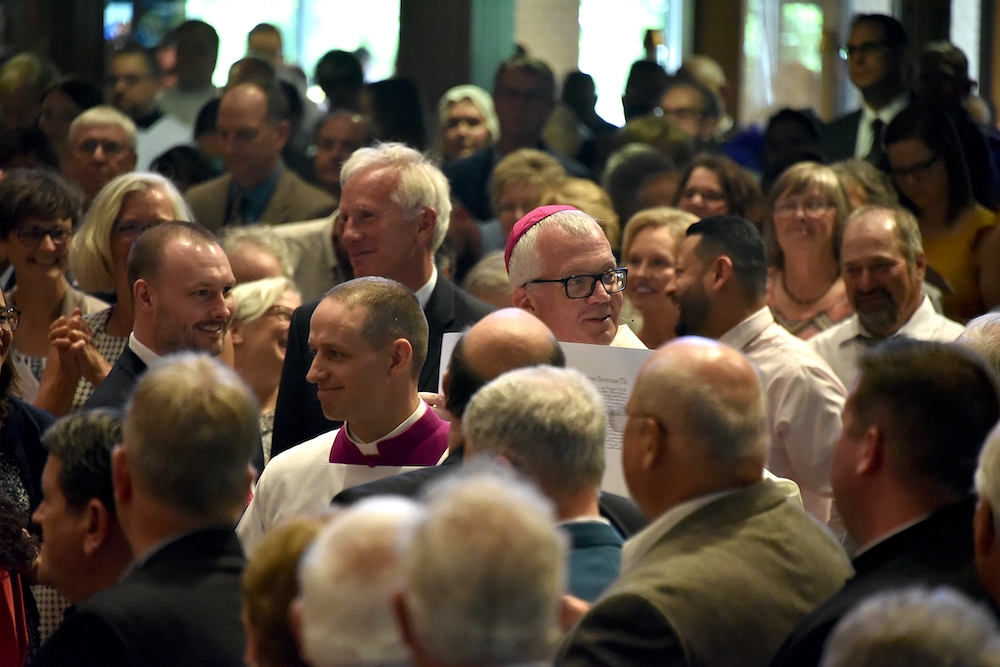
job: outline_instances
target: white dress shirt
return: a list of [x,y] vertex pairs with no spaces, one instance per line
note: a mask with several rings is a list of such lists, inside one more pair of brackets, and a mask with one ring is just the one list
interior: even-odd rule
[[877,112],[866,104],[862,105],[862,114],[856,137],[855,158],[862,159],[867,157],[873,148],[874,136],[872,130],[872,123],[877,119],[881,120],[886,127],[910,102],[910,93],[903,93]]
[[841,421],[846,392],[843,385],[827,364],[804,342],[776,323],[769,309],[765,306],[724,334],[719,340],[741,351],[758,369],[767,405],[770,439],[766,468],[777,476],[790,478],[800,486],[804,508],[825,523],[829,519],[832,491],[830,484],[830,467],[833,448],[839,438],[842,425]]
[[[831,367],[846,387],[853,387],[858,374],[858,362],[862,354],[882,340],[874,337],[863,328],[857,314],[849,318],[810,339],[808,343]],[[929,298],[925,295],[920,305],[907,322],[890,337],[902,336],[918,340],[945,342],[950,342],[956,339],[964,329],[962,325],[943,316],[935,311]]]

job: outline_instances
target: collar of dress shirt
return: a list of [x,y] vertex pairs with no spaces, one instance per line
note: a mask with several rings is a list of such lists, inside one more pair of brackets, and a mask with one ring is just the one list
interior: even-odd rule
[[432,266],[432,273],[430,279],[420,289],[416,291],[415,295],[422,311],[425,309],[434,290],[438,279],[438,272],[436,266]]

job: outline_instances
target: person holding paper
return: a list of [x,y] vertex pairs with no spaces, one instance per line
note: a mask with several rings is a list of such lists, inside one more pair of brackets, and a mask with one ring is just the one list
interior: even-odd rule
[[545,323],[560,341],[645,349],[644,345],[627,326],[618,324],[627,281],[627,268],[618,267],[609,243],[596,220],[574,207],[562,205],[551,205],[536,208],[516,223],[508,237],[505,252],[505,261],[512,291],[512,304],[533,314]]

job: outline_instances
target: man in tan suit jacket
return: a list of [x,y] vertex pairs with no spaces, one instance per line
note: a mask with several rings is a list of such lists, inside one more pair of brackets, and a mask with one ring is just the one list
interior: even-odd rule
[[287,99],[281,90],[272,84],[248,82],[233,87],[224,94],[220,103],[217,126],[223,145],[223,157],[229,173],[188,189],[185,196],[198,223],[217,233],[225,226],[259,222],[273,224],[319,218],[330,214],[336,209],[336,201],[327,193],[307,183],[284,166],[280,159],[281,151],[288,139],[290,128]]

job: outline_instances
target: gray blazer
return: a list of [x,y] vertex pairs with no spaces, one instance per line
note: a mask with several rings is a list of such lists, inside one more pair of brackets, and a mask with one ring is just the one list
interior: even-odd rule
[[766,480],[713,501],[689,516],[663,536],[641,560],[614,583],[571,632],[559,650],[556,666],[607,665],[621,666],[678,665],[725,667],[765,666],[795,625],[842,586],[852,569],[839,543],[800,508],[791,504],[773,482]]

